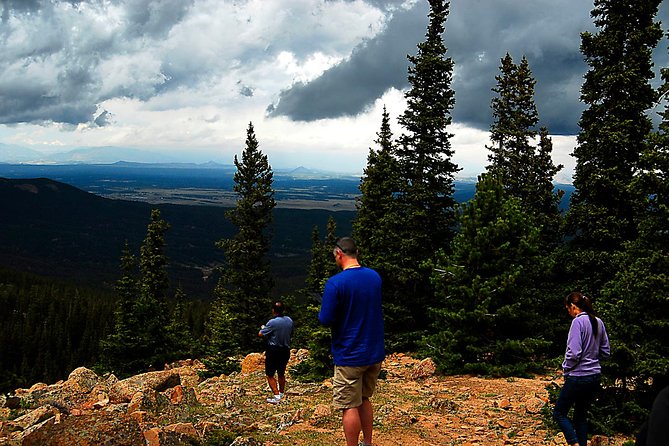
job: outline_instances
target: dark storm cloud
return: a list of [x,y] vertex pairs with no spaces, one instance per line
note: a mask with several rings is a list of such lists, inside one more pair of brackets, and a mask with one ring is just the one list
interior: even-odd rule
[[[535,98],[542,122],[553,134],[574,134],[578,132],[577,122],[584,107],[579,100],[583,76],[587,69],[579,49],[581,32],[594,29],[590,15],[593,3],[580,0],[557,2],[550,0],[536,0],[529,9],[526,0],[470,0],[452,3],[444,38],[448,51],[447,56],[452,57],[456,65],[453,84],[457,101],[453,113],[455,121],[486,130],[491,122],[490,102],[501,59],[508,52],[517,63],[525,55],[537,81]],[[351,58],[325,72],[321,77],[307,84],[297,84],[282,93],[278,102],[267,110],[273,115],[284,115],[296,120],[306,121],[359,114],[391,87],[401,89],[407,86],[407,54],[416,54],[416,44],[423,41],[428,21],[427,2],[419,1],[410,11],[398,10],[382,34],[356,48]],[[666,39],[656,51],[656,66],[667,66]],[[667,23],[668,9],[664,3],[657,19]]]
[[166,35],[172,27],[183,19],[193,4],[193,0],[188,1],[184,0],[163,0],[159,2],[155,0],[131,0],[127,2],[127,17],[129,21],[128,32],[128,37],[143,36],[159,37]]
[[407,54],[413,51],[416,43],[424,37],[427,9],[426,4],[420,3],[414,10],[423,12],[399,12],[395,14],[381,34],[364,42],[354,50],[350,58],[330,69],[317,79],[307,84],[299,83],[282,92],[278,104],[267,109],[271,115],[284,115],[296,120],[307,121],[358,114],[391,87],[403,88],[407,83]]

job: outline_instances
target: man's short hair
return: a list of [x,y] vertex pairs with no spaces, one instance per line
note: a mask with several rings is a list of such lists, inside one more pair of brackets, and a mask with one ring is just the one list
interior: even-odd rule
[[284,306],[282,302],[278,301],[274,303],[272,309],[276,314],[281,315],[284,313]]
[[358,252],[356,244],[354,239],[350,237],[338,237],[335,242],[335,247],[339,249],[346,255],[350,257],[356,257]]

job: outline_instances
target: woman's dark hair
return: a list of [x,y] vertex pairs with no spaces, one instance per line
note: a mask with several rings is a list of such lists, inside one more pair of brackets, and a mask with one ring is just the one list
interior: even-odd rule
[[596,319],[596,314],[593,308],[592,304],[591,299],[584,294],[580,292],[572,292],[566,296],[564,301],[566,306],[573,304],[582,311],[587,314],[591,324],[594,337],[597,337],[599,330],[599,325]]

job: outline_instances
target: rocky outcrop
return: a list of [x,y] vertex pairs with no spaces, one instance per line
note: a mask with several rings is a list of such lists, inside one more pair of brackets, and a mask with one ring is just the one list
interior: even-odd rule
[[163,371],[150,372],[119,380],[114,376],[101,377],[91,370],[81,367],[74,370],[66,380],[50,385],[39,383],[28,389],[17,389],[12,396],[4,397],[5,419],[13,411],[26,412],[17,418],[0,421],[0,444],[33,445],[98,445],[102,444],[125,445],[160,445],[197,443],[198,436],[195,427],[191,424],[178,423],[156,428],[156,421],[166,414],[190,412],[200,405],[194,390],[201,381],[198,372],[204,368],[198,361],[186,361],[176,366],[169,366]]
[[[155,446],[222,444],[241,446],[275,445],[342,444],[341,413],[332,408],[332,382],[328,379],[321,383],[300,383],[291,378],[289,371],[286,395],[279,404],[266,404],[269,392],[264,374],[264,356],[259,353],[247,356],[242,365],[243,373],[216,376],[203,380],[199,373],[204,367],[197,361],[186,360],[166,366],[164,370],[145,373],[121,380],[112,375],[99,376],[87,368],[77,368],[63,381],[48,385],[42,382],[0,397],[0,446],[39,445],[122,445]],[[544,425],[542,419],[548,399],[546,387],[553,382],[553,377],[494,379],[471,376],[440,376],[431,358],[420,360],[404,354],[395,354],[387,356],[374,398],[375,444],[414,446],[430,444],[554,446],[564,441],[562,436]],[[308,358],[308,351],[298,350],[292,352],[290,366]],[[592,444],[623,445],[621,440],[595,437]]]

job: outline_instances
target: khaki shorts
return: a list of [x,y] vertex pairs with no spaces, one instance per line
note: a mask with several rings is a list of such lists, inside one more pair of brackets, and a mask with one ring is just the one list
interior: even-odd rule
[[381,363],[359,367],[335,366],[335,372],[333,380],[333,404],[336,409],[345,409],[359,407],[362,403],[362,399],[371,397],[375,390],[377,380],[381,367]]

